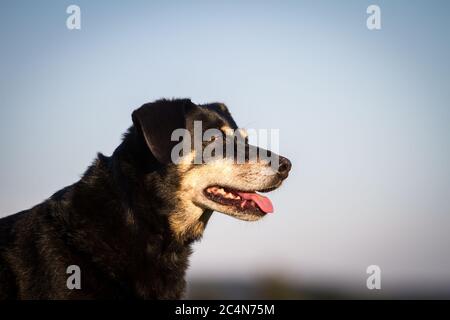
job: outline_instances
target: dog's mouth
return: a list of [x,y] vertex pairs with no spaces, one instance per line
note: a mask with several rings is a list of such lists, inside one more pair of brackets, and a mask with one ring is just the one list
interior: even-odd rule
[[[231,206],[237,211],[249,213],[263,214],[272,213],[273,211],[273,206],[270,199],[255,192],[241,191],[219,186],[210,186],[204,190],[204,193],[207,198],[222,205]],[[260,192],[268,192],[277,188],[268,188],[270,189],[258,190]]]

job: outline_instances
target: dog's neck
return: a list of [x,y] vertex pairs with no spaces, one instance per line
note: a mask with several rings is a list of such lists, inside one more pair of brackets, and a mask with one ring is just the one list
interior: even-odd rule
[[[76,221],[83,221],[83,225],[71,226],[79,236],[75,245],[84,249],[87,254],[95,257],[95,263],[113,277],[128,279],[132,275],[136,278],[130,279],[131,287],[127,289],[140,297],[154,298],[152,288],[160,286],[167,288],[167,296],[160,295],[156,298],[178,298],[184,289],[184,275],[188,265],[188,258],[191,253],[191,243],[200,238],[211,213],[197,208],[183,207],[178,203],[167,199],[168,195],[161,192],[165,185],[163,179],[174,179],[163,168],[154,163],[145,164],[140,162],[143,157],[141,147],[133,135],[129,133],[111,157],[106,157],[100,154],[97,159],[87,171],[80,182],[74,186],[73,195],[81,206],[72,214],[81,216]],[[83,241],[83,234],[96,239],[95,245]],[[151,278],[152,270],[159,270],[157,274],[165,274],[159,280]],[[195,210],[200,212],[190,212],[191,216],[198,216],[197,221],[188,222],[188,210]],[[168,270],[161,272],[163,267]],[[144,155],[150,160],[150,155]],[[173,190],[165,190],[169,193]]]
[[189,244],[201,238],[212,211],[198,207],[188,198],[192,190],[183,190],[183,186],[180,184],[183,173],[173,164],[164,165],[160,164],[148,149],[145,142],[135,129],[131,127],[120,146],[115,151],[110,161],[110,168],[116,185],[120,190],[123,205],[126,209],[130,223],[134,218],[130,216],[134,214],[143,219],[152,219],[156,216],[162,217],[168,225],[172,237],[180,244]]

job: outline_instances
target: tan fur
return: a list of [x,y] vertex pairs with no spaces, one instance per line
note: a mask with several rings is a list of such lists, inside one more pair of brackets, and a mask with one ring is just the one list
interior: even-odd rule
[[238,129],[239,132],[243,138],[248,138],[248,133],[246,129],[242,128]]
[[134,226],[135,224],[135,219],[132,211],[131,210],[127,210],[126,215],[126,224],[129,226]]
[[273,187],[275,173],[267,164],[262,162],[255,163],[236,164],[230,159],[223,159],[215,160],[205,164],[191,164],[196,155],[192,152],[189,156],[185,157],[181,163],[175,167],[181,179],[180,187],[176,195],[178,202],[178,211],[171,213],[169,218],[171,229],[180,239],[188,232],[198,237],[202,235],[207,223],[201,219],[205,209],[210,209],[224,213],[240,219],[250,221],[259,220],[261,216],[236,212],[233,208],[219,204],[208,199],[203,195],[203,190],[209,186],[214,185],[219,185],[245,191],[253,191]]
[[[178,239],[183,239],[185,234],[189,232],[196,238],[200,237],[203,233],[206,223],[200,220],[204,210],[200,207],[196,206],[192,201],[193,194],[193,190],[186,187],[186,184],[182,183],[175,196],[178,202],[176,212],[172,212],[169,216],[169,221],[171,229]],[[194,165],[192,164],[195,157],[195,152],[192,152],[188,155],[183,157],[175,169],[180,176],[184,177],[187,173]]]
[[223,126],[219,129],[227,135],[233,135],[234,131],[233,129],[228,126]]
[[242,128],[237,129],[236,132],[231,128],[230,127],[225,125],[220,128],[220,130],[226,134],[226,135],[231,136],[234,134],[240,134],[243,138],[247,138],[248,137],[248,133],[246,129]]

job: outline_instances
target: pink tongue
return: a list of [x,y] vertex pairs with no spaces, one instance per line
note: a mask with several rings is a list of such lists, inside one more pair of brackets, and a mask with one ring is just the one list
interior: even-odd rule
[[237,192],[238,195],[242,198],[246,200],[253,200],[263,212],[268,213],[272,213],[273,211],[273,206],[269,198],[260,195],[256,193]]

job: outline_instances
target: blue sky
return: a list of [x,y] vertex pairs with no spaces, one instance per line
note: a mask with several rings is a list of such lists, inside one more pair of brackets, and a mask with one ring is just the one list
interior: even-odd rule
[[[98,152],[110,155],[131,123],[130,112],[144,103],[163,97],[189,97],[197,103],[221,101],[226,103],[241,127],[280,129],[280,152],[293,160],[293,172],[286,185],[271,196],[277,213],[258,223],[244,223],[216,213],[192,258],[189,277],[253,277],[268,273],[278,273],[297,281],[316,279],[344,280],[361,289],[365,288],[366,267],[372,263],[381,266],[385,291],[412,283],[450,283],[450,125],[450,40],[449,1],[359,1],[129,1],[2,1],[0,5],[0,191],[0,217],[38,204],[59,189],[77,180]],[[366,7],[371,4],[380,5],[383,29],[370,32],[366,27]],[[71,3],[81,6],[81,30],[71,31],[66,28],[66,9]]]

